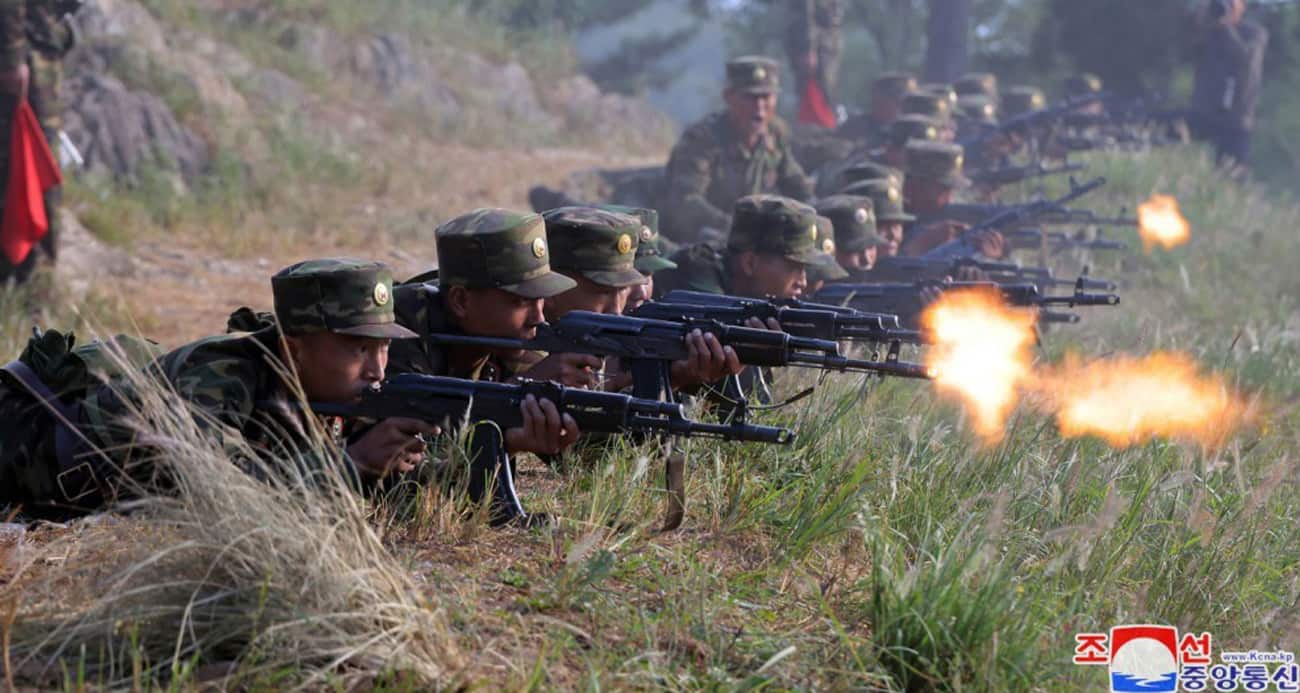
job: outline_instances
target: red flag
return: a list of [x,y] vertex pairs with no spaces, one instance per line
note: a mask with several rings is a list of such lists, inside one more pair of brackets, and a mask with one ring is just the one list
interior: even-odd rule
[[817,125],[827,129],[833,129],[837,123],[837,119],[824,93],[815,79],[808,79],[800,101],[798,118],[801,123]]
[[8,185],[4,205],[3,221],[0,227],[0,245],[10,264],[19,265],[26,259],[32,248],[48,233],[49,225],[43,194],[52,187],[62,183],[61,173],[40,125],[26,99],[21,99],[15,114],[11,132]]

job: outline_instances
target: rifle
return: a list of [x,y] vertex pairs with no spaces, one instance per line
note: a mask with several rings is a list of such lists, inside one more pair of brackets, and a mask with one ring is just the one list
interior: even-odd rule
[[[1063,208],[1043,210],[1035,219],[1024,221],[1021,226],[1032,223],[1047,225],[1065,225],[1076,224],[1090,226],[1138,227],[1138,219],[1124,216],[1123,209],[1118,217],[1103,217],[1090,210]],[[944,207],[939,213],[940,217],[971,224],[1002,215],[1025,206],[1022,205],[977,204],[951,204]]]
[[366,391],[356,402],[343,404],[311,403],[311,409],[321,415],[378,420],[396,417],[415,418],[438,424],[461,421],[492,421],[503,429],[522,426],[521,404],[528,395],[551,400],[561,414],[569,413],[584,433],[655,434],[789,445],[796,435],[787,429],[749,424],[743,422],[709,423],[688,419],[681,404],[639,398],[619,393],[568,387],[552,382],[526,380],[512,384],[405,373],[388,378],[378,389]]
[[962,232],[958,237],[927,252],[922,257],[929,259],[946,259],[977,256],[979,252],[973,243],[977,234],[984,231],[1018,227],[1035,221],[1048,213],[1064,209],[1064,205],[1080,198],[1103,186],[1107,180],[1103,177],[1098,177],[1083,184],[1070,180],[1070,191],[1056,199],[1045,199],[1006,207],[999,213],[983,220]]
[[782,330],[795,336],[834,341],[885,343],[899,342],[913,344],[921,343],[919,333],[901,328],[897,315],[878,312],[870,312],[840,306],[788,298],[760,299],[675,289],[655,301],[644,304],[637,310],[637,317],[670,320],[687,319],[712,320],[728,324],[744,325],[752,318],[762,320],[773,319],[780,323]]
[[1010,132],[1032,130],[1052,124],[1064,116],[1083,107],[1105,99],[1105,94],[1089,94],[1067,98],[1054,105],[1019,115],[957,142],[968,152],[985,144],[996,137]]
[[923,257],[888,257],[879,259],[872,270],[855,275],[854,281],[865,283],[890,282],[942,282],[958,276],[963,269],[979,270],[990,281],[1000,284],[1031,283],[1044,287],[1079,286],[1090,291],[1115,291],[1116,285],[1112,282],[1082,276],[1072,280],[1054,276],[1049,269],[1040,267],[1024,267],[1019,264],[985,261],[974,258],[963,258],[935,259]]
[[1000,284],[993,282],[926,281],[907,283],[828,284],[815,296],[818,300],[847,306],[861,310],[888,310],[902,316],[909,324],[914,322],[924,308],[920,292],[931,287],[944,291],[970,289],[996,290],[1009,306],[1039,308],[1041,322],[1060,323],[1075,323],[1080,320],[1076,314],[1051,311],[1051,307],[1110,306],[1120,305],[1120,296],[1108,293],[1087,293],[1081,277],[1071,295],[1044,295],[1036,284],[1028,283]]
[[1087,168],[1086,164],[1068,162],[1056,167],[1046,166],[1041,162],[1019,166],[1011,166],[990,170],[971,172],[968,177],[976,183],[984,185],[995,186],[1008,185],[1036,178],[1072,173],[1082,171]]
[[908,363],[884,363],[844,357],[835,341],[793,336],[789,333],[729,325],[718,321],[687,318],[671,321],[572,310],[554,322],[538,325],[536,337],[527,340],[450,334],[429,334],[421,337],[436,344],[477,346],[492,349],[518,349],[618,357],[628,364],[633,378],[633,395],[639,398],[672,401],[669,373],[672,362],[686,359],[689,354],[686,339],[690,332],[697,329],[714,334],[722,345],[732,347],[742,364],[761,367],[799,367],[932,380],[934,374],[924,365]]
[[1024,250],[1034,250],[1045,249],[1053,253],[1057,253],[1072,249],[1105,250],[1127,250],[1128,246],[1124,242],[1107,239],[1099,232],[1095,238],[1087,238],[1081,232],[1073,234],[1060,231],[1047,231],[1040,229],[1013,229],[1000,232],[1013,249]]

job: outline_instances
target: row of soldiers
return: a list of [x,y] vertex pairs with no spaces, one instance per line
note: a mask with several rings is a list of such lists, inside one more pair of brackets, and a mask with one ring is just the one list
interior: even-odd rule
[[[673,402],[697,393],[732,403],[762,391],[771,374],[762,368],[792,361],[757,356],[714,332],[731,329],[715,322],[685,329],[657,375],[658,391],[645,391],[647,374],[588,335],[572,335],[558,347],[536,348],[571,316],[649,314],[657,298],[684,291],[784,302],[816,294],[823,284],[871,281],[880,258],[922,256],[952,239],[962,228],[943,217],[957,192],[968,188],[963,147],[942,134],[947,121],[899,117],[884,143],[901,152],[901,169],[861,156],[818,172],[818,184],[834,191],[807,205],[815,193],[775,117],[776,65],[765,58],[741,58],[728,64],[727,110],[688,130],[668,163],[669,188],[682,197],[664,210],[682,244],[661,235],[655,209],[571,204],[537,213],[482,208],[443,223],[435,232],[439,268],[394,285],[390,270],[379,263],[336,259],[309,260],[284,269],[272,278],[273,311],[237,310],[224,333],[163,354],[151,343],[125,338],[76,346],[70,334],[40,332],[0,374],[0,502],[20,505],[32,514],[67,514],[102,507],[155,481],[164,455],[139,428],[140,383],[167,383],[194,408],[201,429],[220,440],[237,464],[255,458],[310,460],[326,452],[311,432],[325,430],[342,453],[351,480],[361,489],[385,489],[420,470],[441,423],[426,416],[347,416],[348,408],[400,374],[508,384],[550,382],[587,391],[629,392]],[[494,523],[533,522],[513,491],[513,455],[558,456],[588,436],[566,403],[530,393],[497,420],[470,420],[470,496],[490,499]],[[741,328],[769,332],[786,349],[795,341],[778,319],[747,318]],[[999,233],[992,230],[973,239],[978,256],[998,259],[1008,252]],[[908,91],[900,96],[900,109],[939,104],[953,99],[931,92]],[[613,329],[653,329],[654,321],[609,324]],[[847,364],[832,342],[821,363]],[[691,239],[682,218],[700,222]],[[918,284],[921,304],[936,295]],[[825,350],[825,339],[802,343]]]

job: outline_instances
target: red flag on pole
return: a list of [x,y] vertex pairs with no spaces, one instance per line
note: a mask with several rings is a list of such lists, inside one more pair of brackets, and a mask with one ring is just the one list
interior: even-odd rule
[[54,186],[62,183],[61,173],[37,118],[26,99],[20,99],[14,118],[10,140],[8,188],[6,192],[2,225],[0,229],[0,244],[7,259],[13,265],[21,264],[28,256],[31,250],[48,233],[49,225],[43,194]]
[[815,79],[807,79],[804,91],[800,96],[800,101],[798,118],[801,123],[816,125],[828,129],[833,129],[837,123],[836,117],[824,93]]

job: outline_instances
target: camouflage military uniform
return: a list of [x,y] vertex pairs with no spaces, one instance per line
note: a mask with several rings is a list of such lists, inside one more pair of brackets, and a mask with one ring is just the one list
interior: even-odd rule
[[[57,160],[62,107],[59,101],[61,74],[61,61],[73,45],[74,35],[64,15],[77,5],[64,0],[0,0],[0,72],[9,72],[24,64],[30,67],[28,99]],[[0,180],[7,186],[9,167],[9,134],[13,124],[12,119],[18,100],[18,94],[0,91],[0,161]],[[60,223],[57,212],[61,199],[61,188],[57,186],[46,193],[45,199],[50,227],[40,246],[52,260],[56,255]],[[14,271],[4,258],[0,257],[0,279]],[[19,271],[20,275],[28,270],[36,258],[30,257]]]
[[[254,332],[222,335],[199,340],[166,354],[145,369],[147,376],[170,384],[180,396],[199,410],[196,423],[237,456],[245,445],[280,459],[308,461],[312,453],[306,446],[308,425],[293,400],[281,374],[289,371],[280,359],[280,330],[289,335],[326,331],[342,334],[387,338],[413,336],[394,322],[391,301],[391,276],[384,265],[349,260],[323,260],[300,263],[281,271],[272,280],[277,323]],[[59,415],[75,426],[58,426],[53,417],[38,417],[45,425],[36,431],[12,427],[0,428],[0,450],[26,448],[31,454],[0,457],[0,502],[25,504],[28,509],[71,511],[93,509],[129,491],[123,476],[145,484],[160,471],[149,462],[154,454],[134,442],[139,432],[129,424],[135,398],[128,378],[89,388],[62,401]],[[47,409],[31,396],[59,386],[59,365],[73,362],[65,356],[71,346],[48,336],[33,340],[18,361],[22,366],[7,365],[0,400],[18,411],[41,412]],[[136,347],[133,362],[142,364],[142,350]],[[30,370],[30,377],[21,377],[23,366]],[[74,349],[74,357],[88,352]]]
[[[734,129],[727,110],[710,115],[687,129],[671,153],[666,169],[667,197],[661,208],[665,211],[665,233],[681,243],[701,240],[700,231],[707,228],[720,234],[730,227],[730,208],[743,196],[765,193],[777,193],[802,201],[812,198],[812,184],[791,151],[788,132],[784,126],[774,124],[754,148],[749,148]],[[767,59],[745,58],[728,63],[728,88],[759,93],[775,91],[778,86],[774,63]]]
[[789,25],[786,37],[786,48],[791,61],[795,67],[798,93],[803,94],[804,81],[809,75],[804,74],[802,67],[808,53],[816,53],[817,63],[813,75],[830,103],[834,103],[843,41],[841,30],[845,9],[843,0],[789,0],[792,20]]

